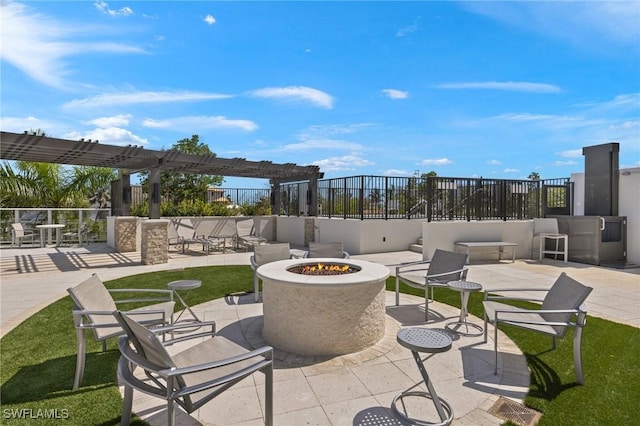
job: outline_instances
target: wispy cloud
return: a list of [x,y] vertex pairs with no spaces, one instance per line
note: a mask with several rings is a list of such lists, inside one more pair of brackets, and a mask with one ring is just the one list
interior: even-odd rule
[[237,129],[245,131],[253,131],[258,128],[257,124],[250,120],[234,119],[229,119],[223,116],[185,116],[159,120],[148,118],[142,121],[143,126],[151,128],[162,129],[167,129],[177,131],[191,131],[194,129],[222,129],[226,128]]
[[316,106],[328,109],[332,109],[334,100],[332,96],[322,91],[313,88],[302,86],[289,86],[287,87],[275,87],[258,89],[248,92],[249,95],[254,97],[290,101],[301,101],[308,102]]
[[566,166],[577,165],[578,163],[577,161],[573,160],[568,160],[566,161],[556,161],[554,162],[554,166]]
[[352,171],[359,167],[365,167],[374,165],[375,163],[354,154],[340,157],[333,157],[312,162],[311,165],[319,166],[324,172],[347,171]]
[[441,158],[437,159],[424,159],[417,164],[421,165],[449,165],[454,163],[453,161],[447,158]]
[[465,2],[461,5],[471,11],[489,17],[512,26],[540,34],[547,37],[565,40],[588,49],[601,49],[610,46],[617,46],[630,47],[637,52],[639,48],[637,41],[640,36],[640,9],[636,0],[630,1],[607,1],[549,2]]
[[384,89],[380,91],[391,99],[405,99],[409,97],[409,93],[408,92],[395,89]]
[[59,21],[34,11],[24,4],[7,1],[1,1],[0,6],[0,12],[2,27],[2,47],[0,51],[0,57],[26,74],[33,79],[49,86],[67,90],[79,84],[67,81],[67,77],[72,73],[72,69],[69,65],[66,58],[80,53],[93,52],[132,53],[144,53],[144,49],[134,46],[109,42],[92,41],[88,42],[77,41],[84,37],[91,37],[95,39],[99,34],[94,27]]
[[412,23],[406,26],[399,29],[396,33],[396,37],[406,37],[411,34],[419,30],[419,18]]
[[523,82],[505,81],[507,82],[490,81],[485,82],[465,82],[445,83],[434,86],[435,88],[444,89],[479,89],[498,90],[537,93],[561,93],[562,89],[557,86],[543,83]]
[[503,164],[498,160],[488,160],[486,163],[486,164],[491,165],[498,165]]
[[102,1],[94,2],[94,6],[101,12],[108,15],[113,16],[129,16],[133,14],[133,10],[129,7],[125,6],[119,9],[110,9],[107,2]]
[[215,93],[182,91],[170,92],[162,91],[158,92],[150,91],[134,91],[132,92],[110,93],[102,94],[86,98],[73,100],[64,104],[64,108],[77,108],[100,107],[116,105],[127,105],[151,103],[186,102],[202,101],[232,98],[234,95],[219,94]]
[[284,150],[318,150],[322,149],[339,150],[347,150],[349,151],[360,150],[364,147],[359,144],[343,140],[327,139],[307,139],[301,142],[290,144],[284,146]]
[[519,169],[513,168],[507,168],[502,171],[505,173],[519,173],[520,171]]
[[202,20],[205,20],[203,21],[209,25],[212,25],[216,23],[216,21],[215,17],[210,14],[209,14]]

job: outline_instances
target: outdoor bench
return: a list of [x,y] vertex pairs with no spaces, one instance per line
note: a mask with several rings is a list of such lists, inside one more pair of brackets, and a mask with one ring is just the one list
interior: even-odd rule
[[494,241],[480,242],[469,242],[459,241],[454,243],[456,251],[458,253],[459,249],[465,249],[467,254],[467,264],[470,260],[470,252],[472,248],[498,248],[498,260],[501,262],[505,247],[511,247],[512,263],[515,261],[515,251],[518,244],[511,242]]

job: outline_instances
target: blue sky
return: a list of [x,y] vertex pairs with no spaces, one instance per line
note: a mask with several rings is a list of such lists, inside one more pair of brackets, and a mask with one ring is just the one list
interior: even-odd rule
[[[39,127],[54,137],[96,139],[105,144],[139,145],[149,149],[170,148],[177,140],[197,134],[219,157],[319,165],[326,178],[359,175],[407,176],[432,171],[447,177],[525,178],[534,170],[543,178],[567,177],[584,169],[581,147],[619,141],[621,167],[640,167],[640,1],[576,2],[457,2],[451,1],[335,2],[81,1],[20,2],[3,0],[1,4],[1,130],[18,132]],[[224,187],[265,187],[267,180],[227,178]]]

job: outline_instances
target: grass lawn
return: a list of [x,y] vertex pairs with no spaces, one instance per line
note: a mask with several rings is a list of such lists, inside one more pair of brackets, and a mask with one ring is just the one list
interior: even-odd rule
[[[0,397],[2,411],[0,424],[57,424],[61,421],[75,425],[114,425],[120,422],[122,400],[116,386],[116,365],[119,355],[115,338],[108,343],[108,352],[101,352],[101,345],[88,335],[86,370],[83,386],[76,392],[71,390],[75,368],[76,342],[71,312],[72,302],[68,296],[42,309],[0,340]],[[573,364],[571,331],[552,352],[550,338],[511,327],[503,329],[525,353],[532,373],[531,385],[526,404],[544,413],[539,425],[624,425],[639,424],[634,408],[640,399],[640,329],[589,317],[583,335],[583,362],[586,386],[576,385]],[[232,293],[252,290],[252,272],[249,266],[216,266],[141,274],[107,282],[108,288],[166,288],[166,282],[181,279],[201,279],[202,287],[189,291],[189,303],[194,305]],[[436,300],[459,307],[459,293],[437,288]],[[473,315],[482,316],[481,293],[472,293],[468,308]],[[394,277],[389,277],[387,289],[394,290]],[[418,290],[402,287],[407,293],[420,294]],[[34,416],[60,418],[32,420]],[[19,414],[27,415],[27,419],[15,417]],[[145,424],[138,420],[135,424]]]

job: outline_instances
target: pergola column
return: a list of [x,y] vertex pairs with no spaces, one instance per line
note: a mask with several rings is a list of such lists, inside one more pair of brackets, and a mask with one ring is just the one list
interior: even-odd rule
[[311,178],[308,185],[309,197],[308,199],[310,204],[308,207],[308,212],[309,216],[317,216],[318,194],[318,179],[315,177]]
[[149,186],[148,190],[149,194],[149,219],[160,219],[160,210],[161,190],[160,185],[161,167],[153,167],[149,169],[149,176],[148,181]]
[[271,194],[272,210],[272,214],[276,215],[280,215],[281,198],[280,189],[280,182],[275,180],[271,180]]

